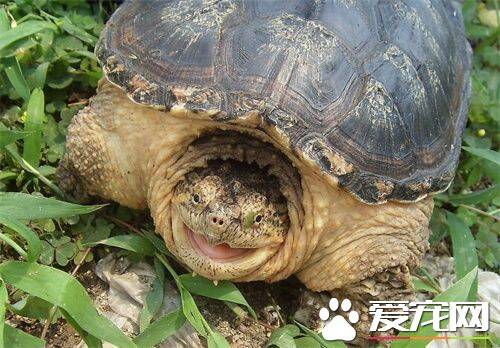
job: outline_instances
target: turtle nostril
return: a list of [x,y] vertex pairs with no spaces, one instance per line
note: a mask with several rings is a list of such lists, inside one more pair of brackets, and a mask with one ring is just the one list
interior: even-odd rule
[[212,217],[212,219],[211,219],[213,224],[215,225],[219,224],[218,225],[222,226],[224,223],[224,219],[217,217]]

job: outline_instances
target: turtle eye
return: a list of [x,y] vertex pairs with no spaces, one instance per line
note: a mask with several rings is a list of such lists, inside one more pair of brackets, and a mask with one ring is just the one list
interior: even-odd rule
[[260,223],[262,221],[263,217],[261,214],[257,214],[254,219],[254,220],[256,223]]
[[197,204],[201,202],[201,198],[200,198],[199,194],[193,194],[192,199],[195,204]]

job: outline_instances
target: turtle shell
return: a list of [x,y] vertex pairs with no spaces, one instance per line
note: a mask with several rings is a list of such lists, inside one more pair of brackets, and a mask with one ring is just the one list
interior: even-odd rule
[[364,202],[415,201],[430,193],[445,190],[455,174],[470,92],[471,49],[465,38],[460,9],[448,0],[373,1],[369,0],[289,0],[277,1],[237,0],[136,0],[123,3],[112,16],[102,34],[96,52],[108,79],[125,90],[134,101],[168,111],[177,106],[204,113],[221,122],[230,122],[252,111],[260,113],[265,123],[275,127],[287,140],[293,152],[316,163],[318,169],[338,179],[339,184]]

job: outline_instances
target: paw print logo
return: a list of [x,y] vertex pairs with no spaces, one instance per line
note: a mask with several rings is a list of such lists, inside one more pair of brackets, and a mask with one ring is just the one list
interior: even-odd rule
[[[351,341],[356,337],[356,332],[352,325],[359,321],[359,313],[353,310],[347,314],[348,320],[347,320],[342,316],[334,313],[339,309],[339,302],[337,298],[331,298],[329,302],[329,308],[322,307],[319,312],[319,316],[321,320],[326,321],[332,316],[332,318],[326,323],[321,332],[324,339],[328,341],[336,340]],[[340,309],[344,312],[348,312],[351,308],[351,301],[348,299],[344,299],[340,305]],[[331,315],[329,309],[332,311]]]

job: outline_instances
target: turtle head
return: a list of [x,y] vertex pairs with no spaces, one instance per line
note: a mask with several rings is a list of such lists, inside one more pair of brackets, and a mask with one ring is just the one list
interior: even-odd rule
[[290,225],[286,200],[281,193],[278,180],[257,167],[236,161],[211,161],[206,168],[199,168],[189,173],[176,187],[173,202],[184,225],[183,231],[190,243],[192,248],[190,252],[192,257],[209,263],[213,262],[220,263],[240,261],[241,258],[248,257],[255,251],[261,248],[277,247],[283,242]]

